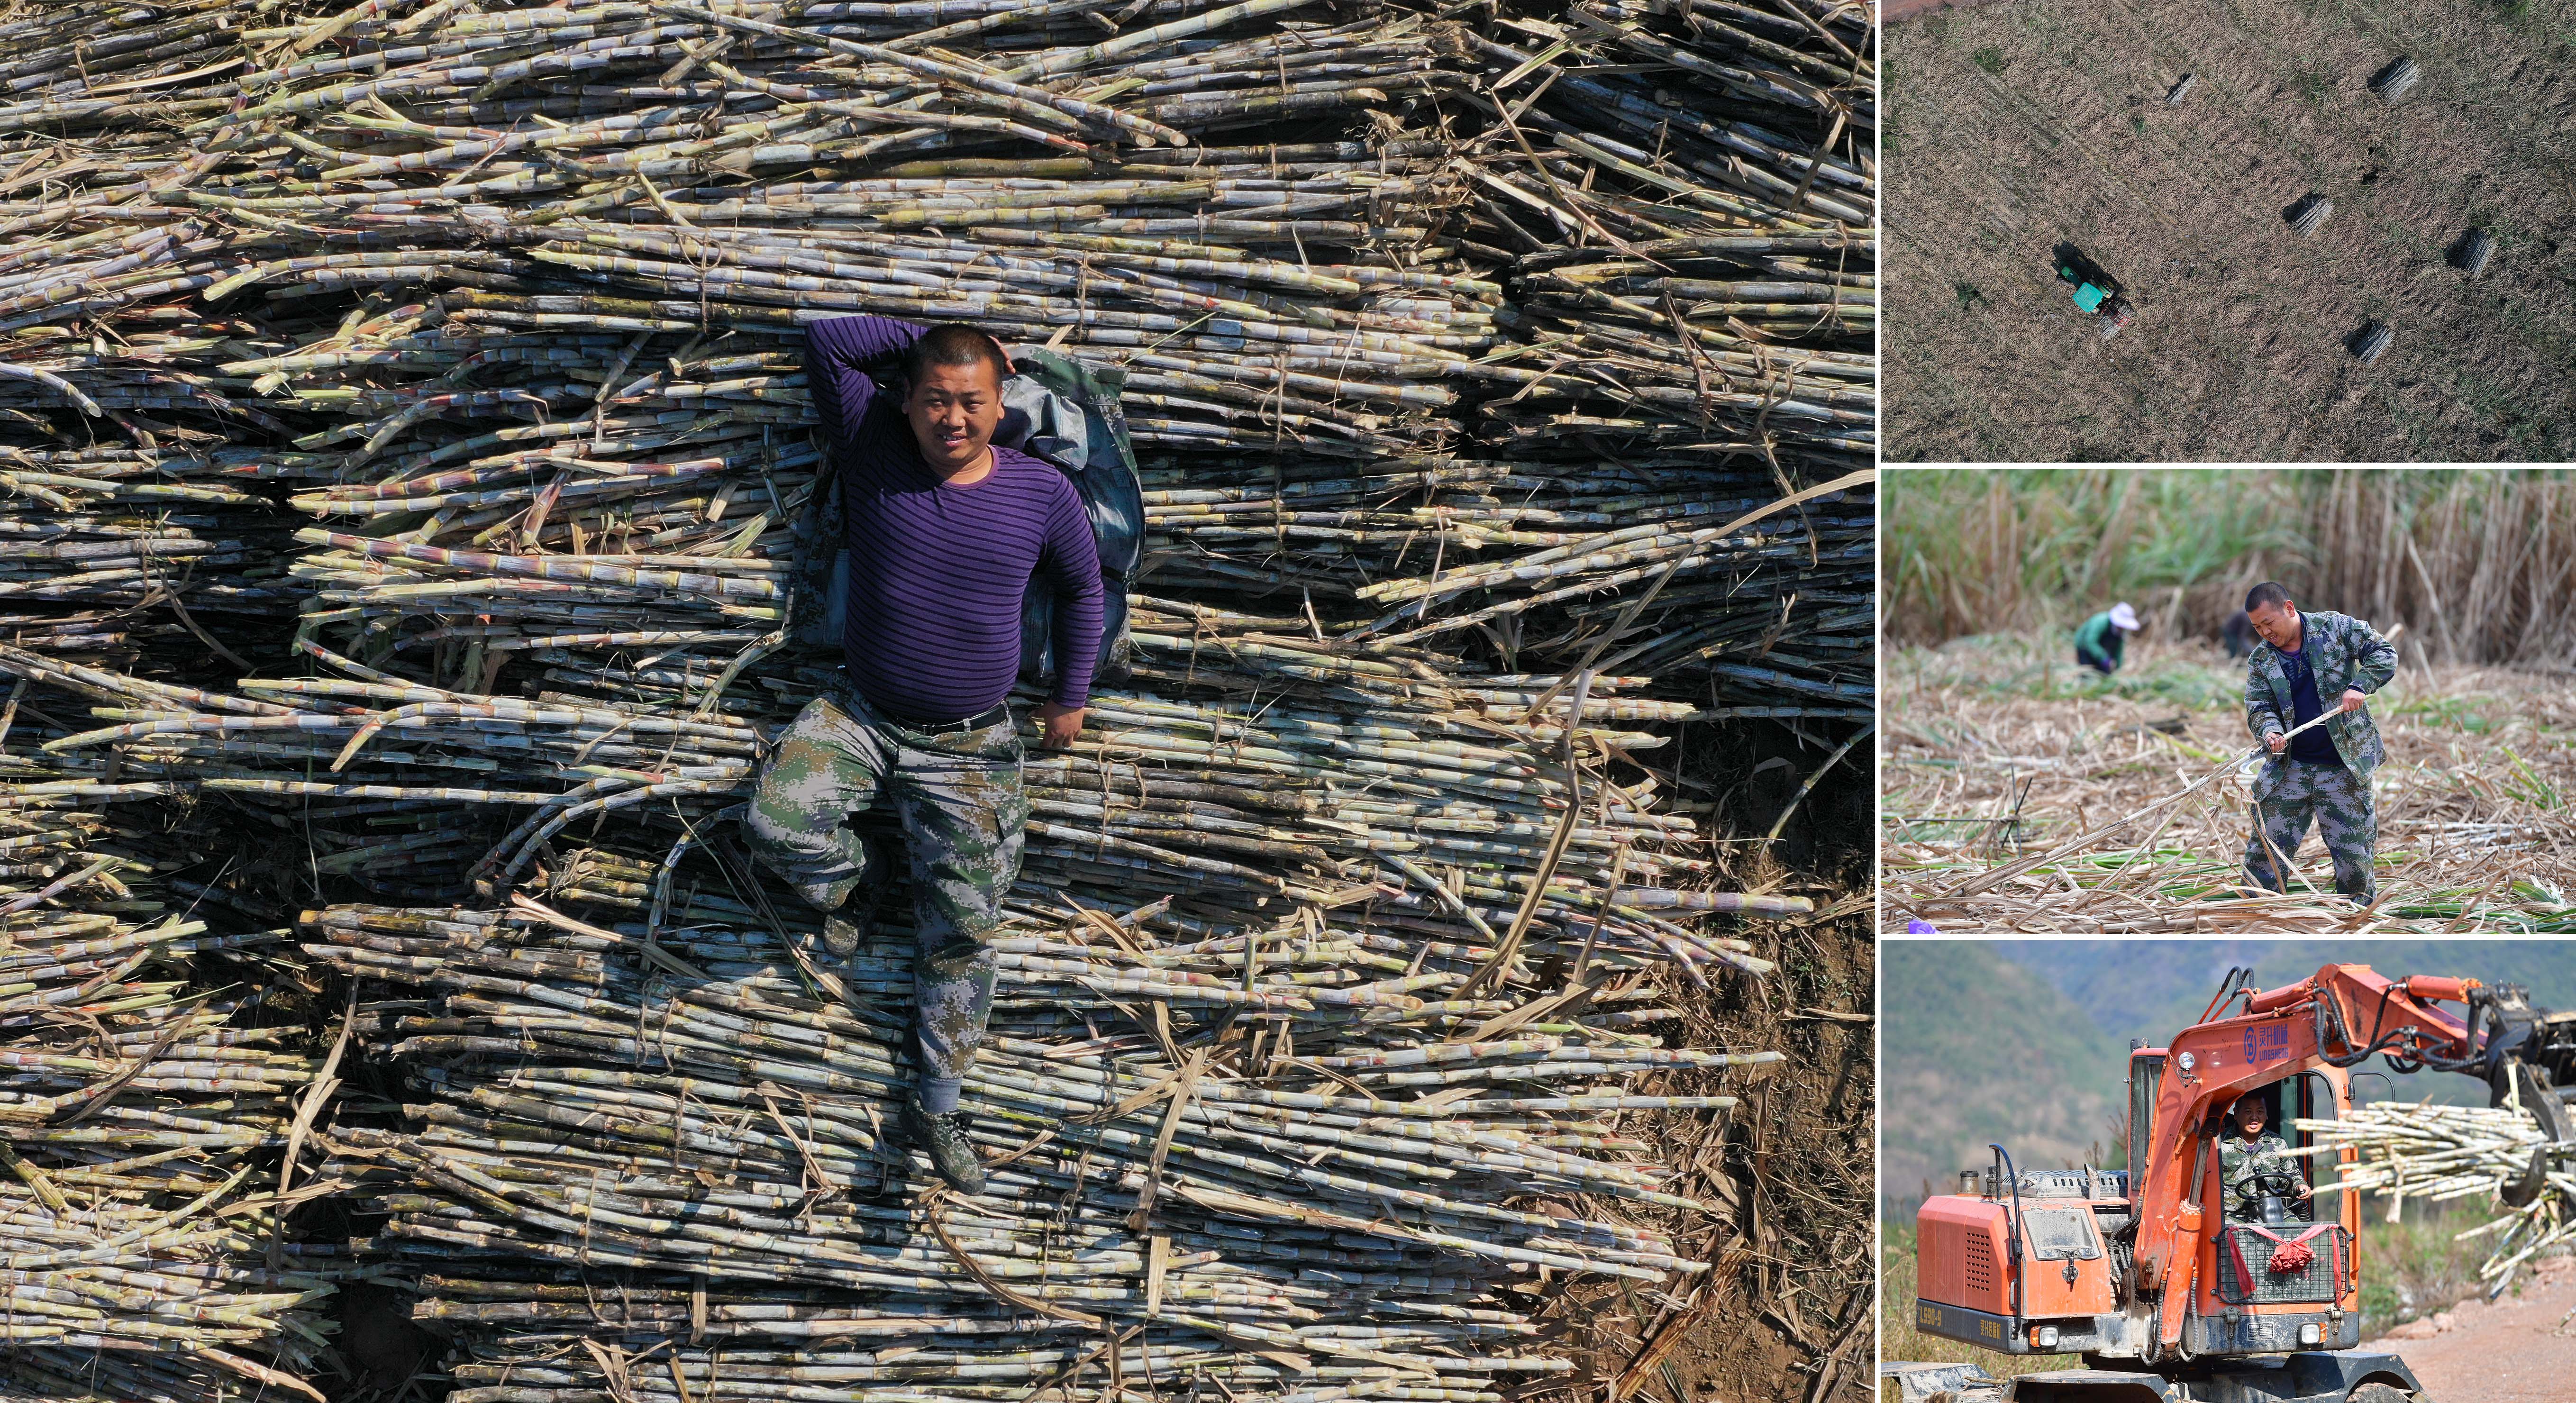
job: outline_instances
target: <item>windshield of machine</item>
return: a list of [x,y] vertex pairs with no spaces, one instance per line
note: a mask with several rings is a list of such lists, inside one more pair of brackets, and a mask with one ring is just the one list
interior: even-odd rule
[[2026,1210],[2023,1217],[2033,1256],[2036,1260],[2094,1260],[2102,1254],[2091,1211],[2081,1208]]

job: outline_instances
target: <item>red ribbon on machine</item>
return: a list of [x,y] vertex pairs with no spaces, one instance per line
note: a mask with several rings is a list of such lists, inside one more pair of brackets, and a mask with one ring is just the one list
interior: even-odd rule
[[[2256,1234],[2276,1244],[2266,1270],[2273,1274],[2289,1274],[2306,1270],[2315,1261],[2315,1252],[2307,1243],[2319,1234],[2331,1231],[2335,1224],[2322,1224],[2312,1227],[2295,1239],[2285,1238],[2259,1227],[2239,1224],[2240,1230]],[[2245,1275],[2241,1244],[2238,1248],[2238,1265],[2241,1276]]]

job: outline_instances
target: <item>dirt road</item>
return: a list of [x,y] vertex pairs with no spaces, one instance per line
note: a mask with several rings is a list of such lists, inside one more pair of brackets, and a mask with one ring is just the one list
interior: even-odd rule
[[2576,1317],[2576,1259],[2561,1258],[2542,1263],[2518,1296],[2509,1295],[2491,1306],[2473,1300],[2431,1317],[2401,1325],[2381,1340],[2364,1343],[2364,1349],[2386,1349],[2403,1355],[2436,1403],[2565,1403],[2576,1394]]

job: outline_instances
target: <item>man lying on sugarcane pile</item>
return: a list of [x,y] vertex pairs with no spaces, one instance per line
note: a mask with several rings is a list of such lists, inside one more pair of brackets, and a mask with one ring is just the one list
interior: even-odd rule
[[[824,468],[799,531],[794,629],[806,642],[837,638],[845,660],[824,691],[801,710],[763,763],[744,823],[754,853],[825,916],[826,949],[846,957],[867,938],[893,879],[893,860],[850,822],[882,800],[895,810],[908,851],[917,925],[913,1043],[918,1079],[900,1121],[950,1186],[976,1194],[984,1183],[959,1097],[989,1015],[996,961],[987,943],[1020,868],[1029,806],[1022,779],[1024,747],[1006,698],[1025,667],[1024,615],[1043,597],[1040,653],[1056,661],[1050,700],[1035,710],[1043,747],[1062,750],[1079,734],[1104,635],[1104,567],[1082,455],[1103,436],[1086,432],[1085,413],[1108,415],[1130,494],[1136,485],[1113,390],[1101,406],[1098,380],[1076,369],[1065,382],[1091,404],[1075,404],[1020,375],[994,338],[962,323],[926,328],[884,317],[853,315],[809,325],[807,379],[826,442]],[[1070,450],[1073,462],[1045,461],[1010,441]],[[1113,568],[1116,619],[1124,621],[1124,581]]]
[[[2273,753],[2254,783],[2254,821],[2244,854],[2244,869],[2259,887],[2282,893],[2290,864],[2313,819],[2331,858],[2337,891],[2364,907],[2374,900],[2375,811],[2369,773],[2385,758],[2382,742],[2364,705],[2367,696],[2388,684],[2396,670],[2394,645],[2364,622],[2330,610],[2302,614],[2283,585],[2267,581],[2248,591],[2248,620],[2263,642],[2249,654],[2245,701],[2249,729]],[[2327,713],[2327,696],[2339,698],[2324,725],[2289,739],[2286,732]]]

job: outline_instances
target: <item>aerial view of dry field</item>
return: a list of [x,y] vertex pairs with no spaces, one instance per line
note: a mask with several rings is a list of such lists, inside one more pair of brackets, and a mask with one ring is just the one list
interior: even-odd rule
[[2067,3],[1900,1],[1886,12],[1886,456],[1907,461],[2226,460],[2553,460],[2576,452],[2576,0],[2071,0]]

